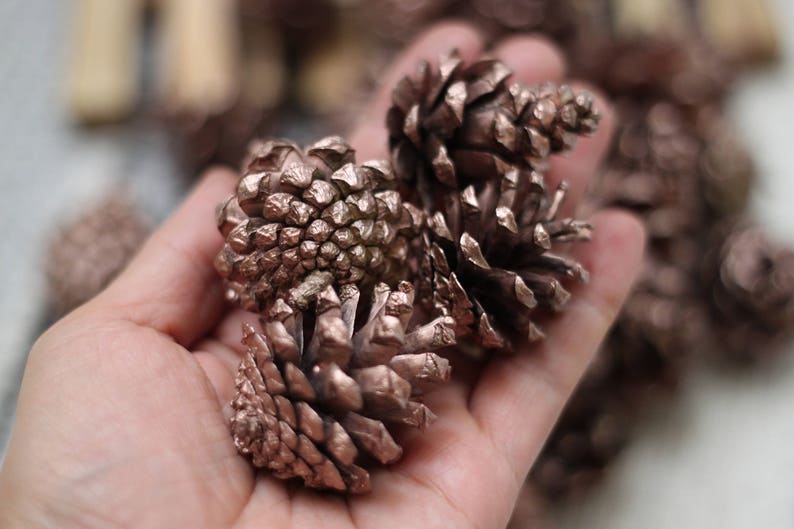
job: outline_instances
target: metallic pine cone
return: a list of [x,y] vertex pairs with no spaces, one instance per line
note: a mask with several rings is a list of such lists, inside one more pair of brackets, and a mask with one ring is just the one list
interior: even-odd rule
[[560,311],[570,296],[558,278],[566,278],[586,282],[588,275],[581,264],[552,252],[558,244],[590,239],[591,227],[587,222],[555,218],[565,198],[567,187],[563,182],[552,197],[547,193],[542,177],[536,172],[514,168],[505,173],[498,182],[488,181],[478,193],[471,184],[460,193],[450,193],[446,213],[439,211],[429,218],[422,238],[419,280],[422,303],[433,315],[450,315],[455,321],[456,333],[483,349],[514,351],[517,344],[539,340],[544,336],[533,320],[537,310]]
[[167,122],[176,141],[178,156],[185,168],[192,174],[200,174],[202,169],[214,164],[221,164],[235,166],[246,153],[246,146],[266,128],[273,117],[274,112],[239,102],[220,113],[201,115],[181,115],[168,117]]
[[[301,478],[307,487],[343,491],[356,494],[368,492],[371,487],[369,472],[361,466],[371,459],[381,464],[391,464],[401,457],[402,451],[384,423],[395,423],[424,428],[436,417],[421,401],[422,393],[450,378],[449,362],[430,351],[455,344],[451,318],[441,318],[407,331],[414,304],[413,286],[402,281],[394,291],[384,284],[375,286],[366,324],[355,326],[360,291],[352,284],[336,289],[326,286],[313,300],[314,314],[295,311],[282,300],[276,301],[263,320],[264,333],[256,332],[252,326],[245,324],[243,342],[248,348],[238,371],[231,426],[235,444],[241,454],[250,456],[254,465],[266,469],[280,479]],[[313,328],[308,322],[313,314]]]
[[572,60],[572,73],[597,85],[614,99],[625,97],[646,103],[661,99],[694,108],[721,103],[727,96],[735,74],[719,54],[694,37],[679,39],[619,38],[602,35],[596,38],[583,38],[571,45],[569,55]]
[[381,39],[393,44],[405,44],[415,37],[422,30],[454,9],[458,0],[364,0],[359,2],[356,8],[360,10],[366,27]]
[[468,185],[490,179],[495,181],[512,166],[543,171],[551,153],[569,150],[574,146],[578,135],[591,133],[596,129],[600,115],[593,107],[593,97],[586,92],[578,93],[567,86],[544,85],[529,87],[517,83],[507,84],[512,72],[498,60],[482,60],[466,66],[455,52],[440,59],[438,67],[422,62],[415,77],[404,77],[396,86],[387,119],[392,160],[397,176],[405,188],[404,195],[432,210],[440,209],[438,195],[446,188],[462,190]]
[[142,213],[128,201],[114,195],[63,226],[57,237],[52,240],[48,253],[46,269],[51,302],[56,315],[63,315],[92,298],[107,286],[125,267],[148,237],[150,229]]
[[601,205],[625,208],[640,216],[644,220],[651,244],[650,250],[661,252],[665,259],[690,267],[696,253],[683,252],[679,255],[670,255],[679,242],[700,234],[706,209],[702,199],[699,172],[703,142],[697,133],[687,113],[679,106],[664,100],[647,106],[633,104],[624,99],[617,104],[620,125],[604,173],[595,183],[593,198]]
[[575,496],[599,478],[625,445],[630,436],[630,412],[627,402],[616,388],[613,367],[603,361],[612,357],[603,353],[593,366],[566,407],[559,421],[534,465],[528,479],[536,493],[550,500]]
[[794,250],[776,245],[757,227],[744,220],[734,221],[730,228],[718,228],[713,247],[705,260],[706,266],[705,278],[710,292],[717,352],[743,362],[754,362],[770,356],[771,352],[794,333]]
[[409,240],[417,234],[423,215],[417,208],[403,202],[394,187],[394,178],[387,162],[375,161],[355,165],[354,150],[339,137],[327,137],[303,150],[288,141],[272,140],[254,145],[235,193],[226,199],[218,209],[217,223],[227,242],[215,260],[216,269],[226,281],[226,297],[246,310],[262,313],[277,299],[283,299],[294,309],[305,310],[311,297],[328,285],[356,284],[367,290],[380,281],[394,282],[404,276]]
[[558,35],[570,33],[574,29],[575,9],[568,0],[466,0],[463,4],[469,4],[474,12],[472,17],[474,22],[489,29],[489,33],[495,36],[514,31],[541,31],[547,34]]

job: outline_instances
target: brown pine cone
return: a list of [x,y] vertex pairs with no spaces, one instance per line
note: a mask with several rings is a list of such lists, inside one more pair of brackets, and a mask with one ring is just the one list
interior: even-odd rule
[[550,154],[573,148],[578,135],[592,133],[598,125],[599,115],[593,108],[593,97],[586,93],[578,93],[566,86],[545,85],[533,87],[507,83],[512,72],[498,60],[483,60],[467,65],[454,53],[440,59],[438,67],[422,62],[415,77],[405,77],[396,86],[387,119],[393,165],[408,197],[417,192],[419,200],[411,200],[433,210],[439,209],[436,195],[445,188],[463,190],[468,184],[497,179],[511,166],[542,171]]
[[421,252],[420,279],[422,302],[434,315],[448,315],[454,318],[458,337],[468,337],[481,348],[510,351],[518,344],[543,338],[543,334],[533,321],[535,308],[559,311],[570,297],[557,277],[586,281],[588,276],[581,264],[552,252],[555,245],[589,239],[592,227],[587,223],[570,219],[557,219],[557,213],[565,198],[567,186],[563,183],[551,198],[545,189],[542,177],[534,171],[511,169],[498,182],[488,181],[478,193],[473,186],[468,186],[460,193],[450,193],[446,213],[439,211],[428,219]]
[[56,315],[62,315],[92,298],[108,285],[124,268],[149,235],[148,223],[140,211],[128,201],[114,195],[79,216],[65,225],[50,245],[46,268],[51,300]]
[[384,284],[375,286],[366,324],[355,326],[360,291],[353,285],[345,285],[336,290],[328,285],[314,298],[313,331],[303,313],[294,311],[284,300],[277,300],[265,316],[263,333],[258,333],[249,325],[245,325],[243,342],[248,350],[240,366],[236,381],[238,393],[232,403],[234,413],[231,423],[235,444],[242,455],[251,456],[254,466],[265,468],[281,479],[301,478],[308,487],[360,493],[370,491],[370,475],[361,465],[373,460],[385,465],[400,459],[402,450],[383,423],[397,423],[423,428],[434,419],[434,415],[419,399],[424,391],[448,380],[450,375],[449,362],[429,351],[454,344],[454,335],[449,318],[441,318],[408,332],[407,327],[412,315],[414,293],[410,284],[403,282],[394,291]]
[[630,97],[636,102],[647,102],[663,99],[685,106],[700,107],[722,102],[727,95],[735,74],[715,51],[693,37],[675,40],[663,39],[602,37],[591,39],[584,38],[573,44],[569,54],[572,60],[571,71],[578,77],[583,78],[597,85],[613,98]]
[[294,309],[305,310],[310,298],[329,284],[343,285],[353,283],[366,290],[381,280],[391,282],[403,278],[408,246],[406,237],[416,233],[423,217],[421,212],[409,204],[404,204],[394,187],[394,179],[388,163],[376,161],[355,165],[353,149],[338,137],[328,137],[302,150],[290,142],[275,140],[254,145],[235,193],[226,199],[218,211],[218,225],[227,242],[215,261],[216,268],[226,280],[227,298],[247,310],[262,313],[277,299],[285,299]]
[[723,228],[716,230],[715,245],[706,260],[706,277],[710,290],[718,352],[740,361],[749,362],[761,360],[794,333],[794,250],[773,244],[760,229],[743,220],[735,223],[729,229]]
[[601,476],[606,468],[625,445],[630,434],[626,401],[608,384],[616,382],[614,378],[608,376],[603,378],[587,377],[564,411],[559,423],[547,441],[529,476],[529,482],[534,484],[535,491],[548,499],[555,499],[580,493]]
[[571,31],[574,18],[574,8],[569,1],[549,0],[469,0],[465,3],[470,4],[477,16],[473,18],[479,25],[492,26],[490,33],[496,35],[514,31],[541,31],[546,34],[559,35],[562,31]]
[[[702,139],[698,136],[690,119],[680,106],[668,101],[660,101],[647,106],[622,99],[617,105],[620,127],[617,132],[604,174],[596,184],[594,195],[601,203],[629,209],[641,215],[651,215],[671,207],[688,213],[683,221],[686,228],[698,219],[692,218],[694,213],[699,215],[698,166],[702,148]],[[651,236],[666,237],[670,232],[670,228],[661,228]],[[653,224],[653,218],[647,218],[648,223]]]
[[360,10],[366,27],[381,39],[391,44],[402,44],[411,40],[421,31],[434,21],[439,19],[455,6],[456,0],[362,0],[356,8]]

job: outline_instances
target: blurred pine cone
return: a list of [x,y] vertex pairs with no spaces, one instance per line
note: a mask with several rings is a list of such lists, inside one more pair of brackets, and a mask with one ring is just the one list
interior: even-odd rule
[[571,69],[574,75],[588,80],[598,86],[614,99],[629,97],[636,103],[648,103],[659,100],[667,100],[676,104],[696,108],[720,104],[726,97],[735,75],[719,54],[694,37],[680,39],[620,38],[603,35],[599,38],[583,38],[571,45],[570,56],[572,60]]
[[365,28],[367,28],[380,38],[392,44],[403,44],[408,42],[424,29],[447,13],[456,4],[456,0],[360,0],[357,8],[361,10]]
[[504,64],[496,60],[483,60],[467,65],[454,53],[440,59],[438,67],[422,62],[415,77],[407,76],[398,83],[393,93],[393,104],[387,116],[391,153],[397,176],[405,187],[406,196],[432,210],[440,209],[438,202],[444,198],[438,196],[446,187],[462,191],[468,184],[497,179],[512,166],[543,171],[550,153],[572,149],[578,135],[592,133],[598,125],[599,115],[593,108],[593,97],[586,93],[577,93],[567,86],[544,85],[536,87],[527,87],[517,83],[508,85],[511,72]]
[[[360,290],[351,284],[336,289],[328,285],[313,299],[314,315],[296,312],[282,300],[276,301],[264,317],[264,333],[258,333],[249,325],[244,326],[244,342],[248,350],[240,366],[236,381],[238,393],[232,403],[234,414],[231,423],[235,444],[240,452],[251,457],[255,466],[266,468],[281,479],[301,478],[308,487],[362,493],[370,491],[370,475],[361,465],[370,460],[389,465],[401,457],[402,450],[383,423],[399,423],[421,428],[433,421],[434,415],[419,399],[424,390],[449,379],[449,362],[429,351],[455,343],[450,318],[441,318],[408,332],[407,327],[412,315],[414,294],[411,285],[403,281],[394,291],[384,284],[375,286],[366,323],[355,325]],[[313,329],[308,323],[313,315]]]
[[621,392],[622,388],[614,366],[610,362],[612,355],[602,354],[596,361],[565,408],[557,425],[545,445],[530,474],[529,482],[534,484],[535,492],[551,500],[580,493],[600,477],[605,469],[627,442],[630,433],[628,401]]
[[149,227],[142,214],[135,206],[117,195],[113,195],[91,209],[87,210],[63,227],[49,248],[46,268],[51,302],[57,316],[63,315],[92,298],[107,286],[127,265],[149,234]]
[[536,31],[557,36],[564,32],[571,31],[574,20],[575,9],[570,1],[550,0],[468,0],[464,3],[470,4],[476,15],[472,20],[480,25],[484,25],[490,34],[495,36],[514,31]]
[[717,229],[713,245],[706,260],[706,278],[711,298],[718,352],[740,361],[749,362],[757,361],[769,356],[772,351],[794,333],[794,250],[773,244],[762,231],[745,220],[734,222],[730,227]]
[[554,253],[552,249],[559,244],[589,239],[591,228],[588,223],[569,219],[557,219],[557,213],[564,200],[567,187],[563,183],[552,197],[545,190],[542,177],[534,171],[513,169],[503,175],[499,181],[488,181],[477,191],[470,185],[460,193],[450,192],[446,212],[437,212],[428,219],[421,252],[420,279],[422,302],[435,315],[451,315],[455,321],[457,334],[486,349],[513,350],[517,344],[539,340],[544,335],[532,319],[536,308],[558,312],[570,297],[558,278],[586,281],[588,274],[579,263]]
[[262,313],[277,299],[285,299],[294,309],[304,310],[312,296],[333,282],[338,285],[354,283],[367,290],[380,280],[393,282],[403,276],[408,247],[406,237],[416,234],[423,218],[421,212],[409,204],[403,203],[398,192],[394,190],[394,179],[388,163],[376,161],[355,165],[353,149],[338,137],[328,137],[303,150],[287,141],[269,141],[254,145],[235,193],[226,199],[218,211],[218,225],[227,242],[215,261],[217,270],[226,280],[227,298],[247,310]]

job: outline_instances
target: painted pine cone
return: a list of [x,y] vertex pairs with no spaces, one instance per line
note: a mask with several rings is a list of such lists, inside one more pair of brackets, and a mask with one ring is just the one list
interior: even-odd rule
[[507,83],[512,73],[504,64],[496,60],[483,60],[467,65],[454,53],[441,59],[437,68],[423,61],[415,77],[404,77],[396,86],[387,119],[392,158],[396,174],[408,191],[418,185],[419,201],[431,209],[437,209],[435,195],[446,187],[461,190],[468,185],[488,178],[495,179],[505,171],[507,166],[528,167],[542,172],[550,153],[572,149],[578,135],[592,133],[598,125],[599,113],[593,109],[593,97],[586,93],[578,93],[567,86],[544,85],[533,87]]
[[57,315],[62,315],[92,298],[108,285],[125,267],[145,241],[150,232],[149,224],[143,213],[131,203],[115,193],[62,227],[58,235],[52,242],[49,251],[46,269],[53,309]]
[[758,228],[746,221],[738,221],[729,228],[722,227],[715,238],[715,247],[707,259],[708,269],[706,279],[710,289],[719,351],[734,359],[741,361],[756,361],[770,355],[770,351],[790,337],[794,328],[794,250],[776,245]]
[[392,437],[384,423],[399,423],[421,428],[430,423],[435,416],[420,400],[423,391],[449,379],[449,362],[429,351],[455,343],[450,318],[440,318],[410,331],[406,330],[413,311],[414,291],[410,284],[402,281],[394,291],[383,283],[375,286],[366,323],[354,329],[360,294],[358,288],[352,285],[325,288],[315,297],[313,331],[302,313],[295,311],[282,300],[277,300],[265,316],[262,334],[245,325],[243,343],[249,348],[240,366],[236,381],[238,393],[232,403],[234,411],[231,426],[235,443],[240,453],[251,457],[254,465],[265,468],[281,479],[301,478],[308,487],[360,493],[370,491],[370,474],[360,465],[369,459],[388,465],[401,457],[402,450]]
[[[354,283],[366,289],[382,280],[390,282],[401,278],[408,245],[406,238],[416,233],[422,218],[421,211],[409,204],[403,203],[398,192],[394,190],[394,179],[388,162],[374,161],[356,165],[353,149],[338,137],[328,137],[302,150],[294,144],[284,141],[267,141],[253,147],[236,191],[218,209],[217,223],[227,242],[215,260],[216,268],[226,281],[228,299],[253,312],[263,312],[278,298],[284,299],[294,308],[304,310],[310,297],[332,282],[338,285]],[[328,276],[315,272],[330,271]]]
[[557,219],[557,213],[565,198],[567,186],[562,183],[553,196],[549,196],[539,173],[512,169],[504,174],[499,182],[487,182],[479,193],[470,185],[460,193],[451,193],[447,213],[437,212],[428,219],[423,241],[420,275],[422,303],[435,315],[450,315],[455,321],[457,334],[484,349],[511,351],[518,344],[543,338],[543,334],[533,320],[536,307],[554,312],[561,309],[569,297],[558,277],[587,281],[588,275],[581,264],[552,252],[558,244],[589,239],[592,230],[588,223],[569,219]]
[[[559,421],[534,465],[528,480],[535,485],[535,489],[548,499],[556,499],[577,493],[599,478],[606,468],[621,450],[630,437],[629,406],[620,391],[624,389],[623,382],[609,365],[600,373],[596,373],[602,356],[596,363],[582,382],[575,395],[568,403]],[[603,355],[611,359],[611,355]]]

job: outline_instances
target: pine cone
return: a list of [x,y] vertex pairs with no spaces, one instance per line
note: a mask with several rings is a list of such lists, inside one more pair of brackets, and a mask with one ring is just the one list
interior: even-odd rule
[[338,137],[328,137],[303,150],[286,141],[268,141],[254,146],[235,194],[227,198],[218,211],[218,225],[227,242],[215,261],[217,270],[226,280],[228,299],[253,312],[263,312],[277,299],[285,299],[294,309],[305,310],[311,297],[331,283],[339,285],[354,283],[367,290],[380,281],[393,282],[403,276],[408,244],[406,237],[416,233],[423,217],[421,212],[409,204],[404,204],[394,187],[393,177],[388,163],[376,161],[355,165],[353,149]]
[[695,108],[721,103],[727,95],[735,75],[718,54],[700,41],[692,37],[677,40],[603,37],[594,39],[583,39],[573,45],[569,55],[572,59],[571,71],[578,77],[586,79],[598,86],[614,99],[628,97],[638,103],[647,103],[661,99],[668,100],[677,104]]
[[387,119],[393,163],[398,177],[405,188],[406,197],[418,191],[419,202],[431,210],[440,209],[435,194],[446,187],[461,191],[468,185],[489,179],[495,180],[511,166],[542,171],[550,154],[572,148],[578,135],[592,133],[598,125],[599,115],[593,108],[593,97],[586,93],[577,93],[567,86],[546,85],[531,87],[507,83],[512,72],[498,60],[482,60],[468,66],[454,53],[441,59],[437,68],[423,62],[414,78],[405,77],[396,86]]
[[361,2],[358,7],[361,11],[366,27],[381,39],[393,44],[400,44],[408,42],[422,30],[454,8],[455,0],[367,0]]
[[609,376],[601,378],[591,376],[584,381],[574,397],[567,405],[560,421],[546,443],[530,474],[529,481],[534,483],[536,490],[548,499],[555,499],[580,493],[600,477],[627,442],[630,432],[626,402],[620,398],[620,394],[608,385],[616,380]]
[[591,226],[585,222],[568,219],[556,220],[557,212],[565,197],[567,186],[562,183],[552,198],[545,191],[542,177],[535,172],[512,169],[503,175],[499,183],[487,182],[478,194],[473,186],[449,195],[450,203],[446,214],[439,211],[428,219],[423,241],[420,279],[422,302],[435,315],[449,315],[454,319],[459,337],[468,337],[481,348],[508,351],[525,340],[536,341],[544,336],[532,319],[536,307],[558,312],[570,297],[557,277],[564,277],[584,282],[589,277],[581,265],[550,251],[556,244],[590,239]]
[[574,8],[569,1],[549,0],[467,0],[476,13],[475,21],[479,23],[490,22],[486,26],[494,26],[489,33],[495,36],[513,31],[536,31],[556,35],[571,31],[574,17]]
[[738,221],[728,231],[724,228],[718,229],[714,248],[706,260],[707,266],[706,279],[710,289],[718,351],[740,361],[749,362],[756,361],[769,356],[771,351],[794,333],[794,250],[774,245],[761,230],[745,221]]
[[315,314],[313,332],[302,315],[282,300],[276,300],[264,319],[264,333],[258,333],[249,325],[244,326],[243,343],[249,348],[239,369],[236,381],[238,392],[231,405],[235,411],[231,423],[235,443],[241,454],[251,456],[254,466],[265,468],[281,479],[302,478],[307,487],[362,493],[370,490],[369,474],[361,465],[369,458],[385,465],[400,459],[402,451],[383,422],[399,423],[422,428],[433,420],[434,414],[417,399],[426,389],[449,380],[450,368],[446,360],[429,351],[455,343],[450,318],[440,318],[407,333],[406,329],[412,314],[414,293],[410,284],[403,282],[394,291],[384,284],[375,286],[368,318],[364,325],[354,330],[360,290],[353,285],[341,286],[338,292],[329,285],[317,295],[314,304]]
[[62,315],[92,298],[108,285],[124,268],[150,234],[148,224],[139,210],[130,203],[117,196],[112,196],[82,214],[64,226],[50,245],[46,269],[52,304],[57,315]]
[[197,114],[191,115],[186,114],[168,117],[168,125],[175,138],[177,154],[186,170],[193,174],[199,174],[205,168],[213,164],[237,165],[246,152],[246,145],[266,128],[274,112],[239,103],[219,113],[201,115]]
[[756,180],[756,168],[747,146],[740,141],[738,131],[730,124],[725,116],[720,115],[710,119],[704,147],[700,159],[700,169],[703,197],[709,206],[712,217],[717,220],[738,215],[747,209],[753,186]]
[[[641,216],[645,222],[653,250],[661,250],[668,241],[680,240],[698,232],[704,217],[704,206],[701,196],[698,171],[703,144],[690,119],[680,107],[666,101],[647,106],[628,103],[624,101],[618,107],[621,124],[605,172],[596,184],[594,194],[599,203],[609,206],[626,208]],[[682,260],[674,259],[679,265]]]

